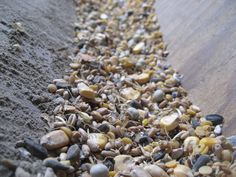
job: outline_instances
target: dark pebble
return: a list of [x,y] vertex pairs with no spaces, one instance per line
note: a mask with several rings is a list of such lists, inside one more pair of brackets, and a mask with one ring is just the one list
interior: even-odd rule
[[110,131],[110,128],[108,124],[104,123],[104,124],[99,125],[97,129],[104,133],[106,133]]
[[210,156],[206,155],[201,155],[194,164],[193,166],[193,170],[196,171],[198,171],[200,167],[204,166],[205,165],[209,162],[211,161],[211,160]]
[[103,162],[104,165],[108,167],[107,168],[110,170],[108,171],[113,171],[114,169],[114,164],[115,162],[113,158],[109,158],[104,161]]
[[157,161],[163,158],[164,158],[165,154],[165,151],[159,151],[161,152],[154,153],[152,157],[154,161]]
[[136,100],[133,100],[130,102],[130,106],[137,109],[142,109],[142,105]]
[[55,170],[69,170],[69,166],[66,166],[62,164],[56,160],[54,159],[48,159],[50,158],[46,159],[43,161],[43,165],[47,167],[49,167]]
[[197,119],[192,119],[191,123],[193,127],[194,128],[195,128],[200,125],[199,121],[195,120]]
[[67,160],[79,160],[80,154],[80,149],[78,145],[77,144],[73,144],[75,145],[70,146],[67,152]]
[[47,149],[40,144],[36,142],[29,138],[25,138],[23,142],[24,142],[24,146],[32,155],[41,159],[43,159],[47,157],[48,155]]
[[148,136],[143,136],[139,138],[139,144],[142,144],[140,145],[146,146],[147,145],[153,141],[152,138],[151,138]]
[[56,85],[58,89],[64,88],[63,89],[67,88],[71,88],[71,85],[65,82],[56,82]]
[[210,114],[206,116],[205,119],[212,122],[214,126],[218,125],[223,123],[223,119],[224,119],[221,115],[215,114]]

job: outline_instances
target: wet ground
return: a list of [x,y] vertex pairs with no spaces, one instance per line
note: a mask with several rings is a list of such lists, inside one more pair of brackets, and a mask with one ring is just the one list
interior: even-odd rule
[[[39,137],[46,132],[46,124],[40,117],[41,113],[45,112],[49,112],[52,105],[49,101],[54,98],[46,92],[47,84],[51,82],[53,78],[60,78],[68,65],[68,48],[71,48],[73,35],[73,24],[75,21],[75,12],[73,11],[74,5],[72,0],[33,0],[29,1],[25,0],[2,0],[0,3],[0,89],[0,159],[5,157],[15,159],[20,159],[19,153],[14,147],[16,142],[24,137]],[[23,28],[21,29],[20,24]]]

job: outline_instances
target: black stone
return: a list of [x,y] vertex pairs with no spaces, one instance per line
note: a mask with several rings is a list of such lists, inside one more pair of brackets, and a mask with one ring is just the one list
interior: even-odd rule
[[222,124],[224,119],[223,116],[216,114],[210,114],[206,116],[205,119],[212,122],[214,126],[221,124]]
[[160,151],[156,153],[154,153],[152,157],[154,161],[157,161],[163,158],[164,158],[165,154],[165,151]]
[[130,102],[130,106],[137,109],[142,109],[142,105],[136,100],[133,100]]
[[110,128],[108,124],[104,123],[105,124],[102,124],[98,126],[98,130],[99,130],[104,133],[105,133],[109,132]]
[[62,171],[67,170],[69,169],[69,166],[64,165],[57,161],[58,160],[50,159],[45,159],[43,162],[43,164],[44,166],[49,167],[55,170],[64,170]]
[[41,159],[43,159],[47,157],[48,155],[47,149],[40,144],[36,142],[29,138],[25,138],[24,141],[24,146],[32,155]]
[[153,141],[151,137],[150,139],[150,137],[145,135],[145,136],[140,137],[139,141],[139,145],[140,143],[141,145],[146,146],[147,145]]
[[200,167],[204,166],[205,165],[209,162],[211,161],[211,160],[210,156],[206,155],[201,155],[194,164],[193,166],[193,170],[196,171],[198,171]]

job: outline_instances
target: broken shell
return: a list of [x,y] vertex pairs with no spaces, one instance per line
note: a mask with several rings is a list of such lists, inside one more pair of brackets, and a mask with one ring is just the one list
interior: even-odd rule
[[134,161],[132,157],[133,156],[127,155],[119,155],[115,157],[114,160],[115,160],[114,169],[116,172],[123,171],[130,171],[130,168],[131,170],[133,163],[134,165]]
[[161,128],[165,129],[166,131],[170,131],[175,129],[178,125],[179,121],[178,123],[178,117],[179,117],[178,113],[173,113],[173,114],[166,116],[162,118],[161,117],[160,124]]
[[95,152],[101,150],[102,148],[103,150],[108,141],[108,139],[104,134],[100,133],[90,133],[88,137],[87,143],[91,150],[91,151]]
[[204,138],[202,138],[199,142],[199,144],[205,144],[203,145],[210,147],[208,148],[212,148],[215,144],[219,143],[217,139],[216,138],[206,137]]
[[152,177],[148,172],[141,167],[136,167],[131,171],[130,176],[133,177]]
[[198,145],[199,141],[199,138],[195,136],[189,136],[191,137],[187,137],[184,141],[184,151],[187,151],[189,147],[193,147],[197,145]]
[[186,166],[182,165],[177,165],[177,166],[174,170],[174,172],[173,172],[176,177],[194,177],[194,176],[190,168]]
[[163,169],[156,165],[148,165],[143,168],[153,177],[169,177],[169,176]]
[[67,135],[61,130],[55,130],[57,131],[53,131],[45,135],[41,138],[40,143],[41,144],[49,150],[52,150],[60,148],[69,144],[69,139]]
[[140,92],[136,90],[135,90],[131,87],[127,87],[129,88],[125,88],[120,91],[121,95],[125,98],[129,100],[134,100],[139,98],[140,96]]
[[146,73],[143,73],[139,75],[133,75],[132,78],[137,82],[140,84],[147,84],[145,83],[149,82],[150,78],[150,74]]
[[135,47],[134,47],[132,51],[133,51],[134,54],[139,54],[143,51],[141,50],[144,50],[145,46],[145,43],[143,42],[138,43]]

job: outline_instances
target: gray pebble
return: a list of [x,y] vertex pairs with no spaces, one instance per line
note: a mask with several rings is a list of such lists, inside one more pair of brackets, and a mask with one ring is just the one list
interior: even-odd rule
[[236,135],[234,135],[229,137],[226,139],[230,142],[229,143],[233,145],[233,147],[236,147]]
[[109,171],[107,167],[105,165],[101,164],[97,164],[93,166],[92,167],[90,170],[90,175],[93,177],[108,177],[109,175]]
[[165,93],[161,90],[156,90],[153,95],[153,100],[154,102],[158,102],[158,103],[164,100],[165,96]]
[[133,120],[139,120],[139,114],[138,110],[132,107],[130,107],[127,109],[127,113],[129,117]]
[[200,167],[204,166],[205,165],[209,162],[210,162],[211,159],[210,156],[206,155],[201,155],[194,164],[193,166],[193,170],[196,171],[198,171]]

